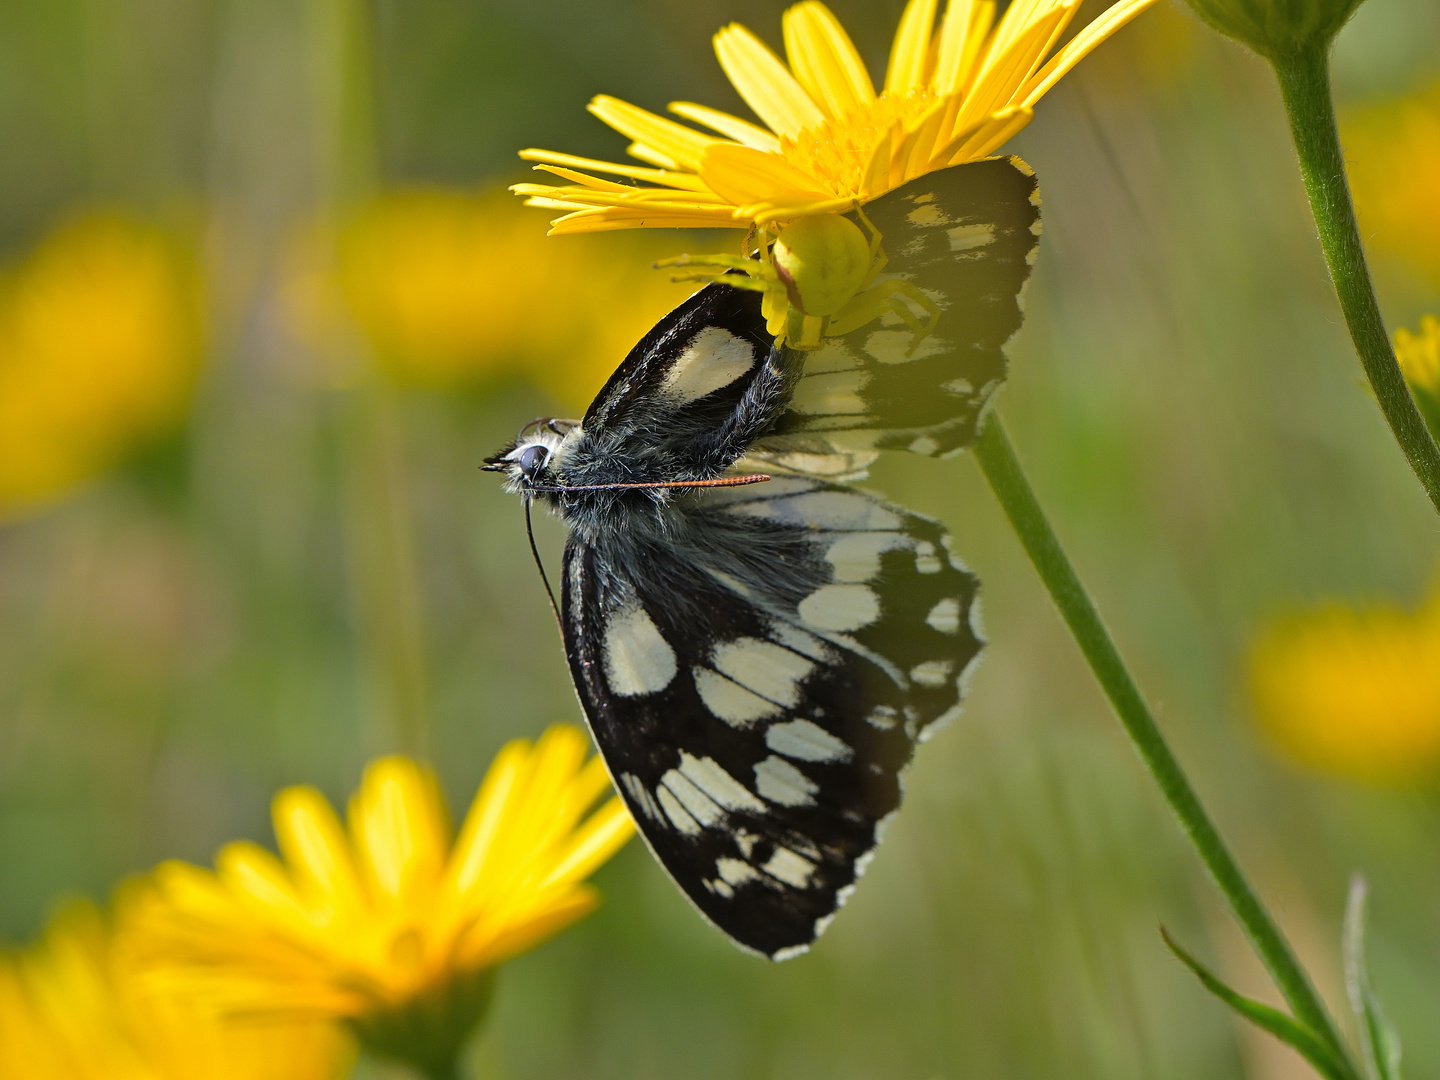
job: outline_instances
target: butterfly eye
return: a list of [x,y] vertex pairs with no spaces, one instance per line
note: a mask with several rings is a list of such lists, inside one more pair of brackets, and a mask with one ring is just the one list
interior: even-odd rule
[[520,470],[526,480],[533,480],[537,472],[542,468],[549,456],[548,450],[544,446],[535,445],[529,447],[522,452],[518,460]]

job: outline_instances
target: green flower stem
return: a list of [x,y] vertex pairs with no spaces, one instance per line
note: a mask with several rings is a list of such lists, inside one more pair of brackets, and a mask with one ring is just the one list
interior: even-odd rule
[[1131,741],[1299,1021],[1308,1026],[1344,1062],[1350,1057],[1309,979],[1282,934],[1246,880],[1200,802],[1165,739],[1042,510],[998,418],[992,412],[973,446],[978,463],[1044,584],[1114,708]]
[[1386,420],[1435,507],[1440,512],[1440,451],[1409,391],[1384,326],[1368,270],[1348,186],[1331,93],[1327,44],[1307,46],[1274,62],[1304,182],[1328,267],[1354,345]]

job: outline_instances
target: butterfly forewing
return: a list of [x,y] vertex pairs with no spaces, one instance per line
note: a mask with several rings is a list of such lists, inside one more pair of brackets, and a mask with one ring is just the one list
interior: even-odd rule
[[848,488],[793,476],[762,485],[686,495],[686,510],[663,539],[571,536],[564,561],[563,622],[572,673],[602,753],[641,830],[660,861],[701,911],[736,941],[769,957],[784,956],[808,946],[844,900],[878,839],[877,828],[900,803],[900,778],[917,738],[959,709],[961,679],[981,648],[971,621],[977,581],[952,563],[939,525]]
[[[980,414],[1004,378],[1006,364],[1001,348],[1022,323],[1018,296],[1028,275],[1038,238],[1038,195],[1034,173],[1016,158],[1004,158],[966,164],[922,177],[863,207],[881,237],[889,262],[875,282],[903,281],[919,289],[940,311],[934,332],[920,337],[898,315],[888,314],[797,358],[803,367],[788,409],[753,449],[786,466],[838,476],[858,474],[879,449],[902,449],[929,455],[947,455],[972,441]],[[917,319],[929,318],[918,305],[909,304]]]

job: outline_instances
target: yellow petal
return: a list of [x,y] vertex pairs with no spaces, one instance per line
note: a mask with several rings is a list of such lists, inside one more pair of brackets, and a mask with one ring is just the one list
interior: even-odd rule
[[959,125],[964,126],[1011,105],[1016,93],[1035,68],[1040,58],[1073,12],[1073,8],[1061,6],[1048,12],[1022,31],[1006,49],[997,55],[992,49],[977,77],[958,118]]
[[349,814],[353,843],[377,897],[396,902],[416,887],[433,887],[444,864],[449,836],[448,820],[434,775],[406,757],[390,756],[372,763],[366,770],[360,789],[351,800]]
[[580,210],[552,221],[548,235],[568,235],[635,228],[726,228],[745,227],[737,212],[720,208],[704,213],[700,208],[673,209],[647,207],[613,207]]
[[940,34],[940,44],[933,84],[935,90],[942,96],[962,91],[968,87],[974,73],[975,63],[985,43],[985,36],[993,19],[995,6],[994,0],[952,0],[947,7]]
[[582,881],[618,851],[634,835],[635,825],[623,803],[618,797],[614,797],[602,807],[573,834],[567,847],[541,883],[542,888]]
[[307,786],[296,786],[284,790],[275,797],[272,814],[278,844],[302,893],[311,902],[322,902],[342,911],[355,912],[365,908],[364,897],[343,830],[333,810],[319,792]]
[[607,124],[636,142],[657,151],[667,159],[690,171],[695,171],[705,147],[718,140],[658,116],[643,109],[607,95],[599,95],[593,99],[588,107],[591,112]]
[[806,0],[785,11],[782,22],[787,58],[796,78],[811,99],[832,119],[841,119],[856,109],[875,102],[875,92],[869,75],[853,44],[834,15],[819,0]]
[[673,102],[668,107],[672,112],[707,127],[743,144],[764,151],[777,152],[781,149],[779,139],[771,132],[724,112],[689,102]]
[[937,4],[937,0],[910,0],[902,16],[892,48],[886,75],[885,90],[886,95],[904,95],[925,85],[925,69]]
[[227,844],[216,857],[216,876],[232,895],[249,907],[293,925],[310,925],[309,913],[294,889],[293,884],[281,863],[269,852],[252,843],[240,841]]
[[1089,24],[1065,45],[1027,84],[1022,102],[1026,106],[1032,106],[1083,58],[1098,45],[1155,2],[1155,0],[1124,0],[1110,8]]
[[518,155],[524,160],[574,169],[606,173],[687,190],[702,190],[704,185],[692,174],[656,169],[647,169],[539,149],[522,150]]
[[453,890],[463,893],[473,888],[484,872],[502,822],[506,816],[509,804],[530,770],[530,744],[525,740],[514,740],[506,745],[492,762],[456,842],[450,872]]
[[1033,111],[1027,108],[1015,108],[1004,110],[987,119],[937,154],[937,158],[950,165],[956,165],[980,159],[992,153],[1027,125],[1033,117]]
[[778,135],[794,137],[806,128],[816,126],[824,121],[824,115],[774,53],[741,25],[732,23],[714,36],[714,48],[723,70],[737,91],[764,124]]
[[707,149],[699,173],[711,189],[737,206],[783,199],[798,201],[833,198],[832,193],[823,191],[817,181],[791,164],[781,155],[766,153],[736,144],[721,143]]
[[498,929],[497,933],[476,943],[480,947],[468,953],[468,962],[476,966],[494,966],[535,947],[591,912],[600,904],[599,891],[589,886],[580,886],[543,909],[526,913],[529,917]]

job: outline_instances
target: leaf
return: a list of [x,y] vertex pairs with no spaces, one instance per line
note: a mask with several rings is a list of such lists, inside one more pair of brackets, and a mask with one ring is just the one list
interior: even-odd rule
[[1161,934],[1167,946],[1197,977],[1207,989],[1238,1013],[1296,1050],[1327,1080],[1354,1080],[1345,1065],[1313,1030],[1277,1009],[1245,997],[1226,985],[1185,950],[1161,926]]
[[1352,877],[1344,920],[1342,945],[1347,996],[1360,1034],[1362,1063],[1367,1080],[1401,1080],[1401,1046],[1398,1032],[1388,1018],[1370,984],[1364,953],[1364,930],[1367,890],[1364,878],[1358,874]]

